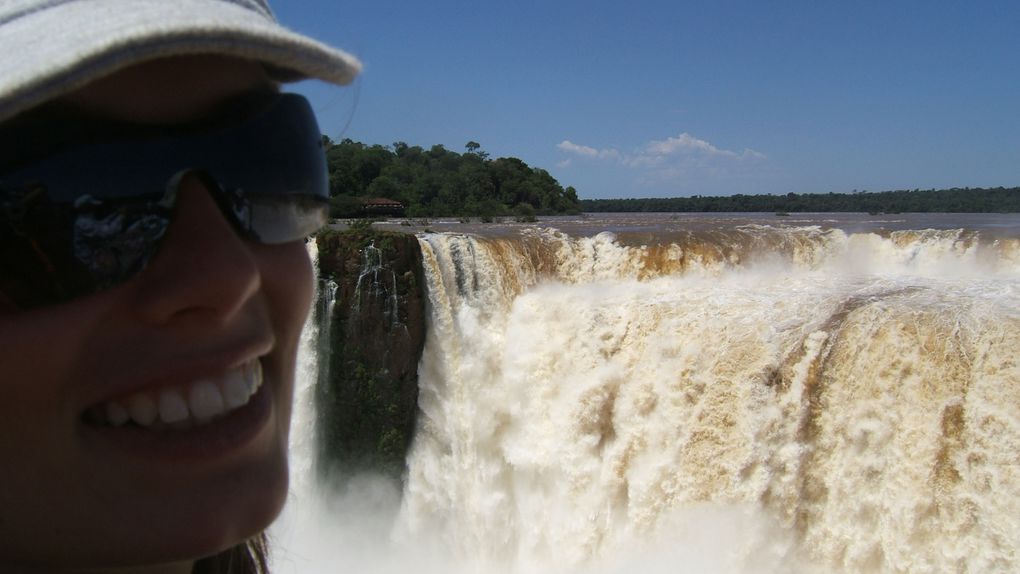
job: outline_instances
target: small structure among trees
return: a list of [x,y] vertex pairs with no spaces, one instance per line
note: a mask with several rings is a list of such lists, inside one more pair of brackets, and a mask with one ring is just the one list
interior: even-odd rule
[[403,217],[405,213],[405,207],[401,202],[386,198],[370,198],[362,200],[362,209],[365,216],[372,217]]

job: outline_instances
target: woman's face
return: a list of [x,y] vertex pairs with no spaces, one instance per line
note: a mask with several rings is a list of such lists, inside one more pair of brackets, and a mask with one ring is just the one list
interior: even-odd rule
[[[175,218],[157,254],[144,271],[122,285],[63,304],[24,311],[0,301],[0,534],[0,571],[16,565],[47,565],[55,569],[181,562],[223,550],[262,530],[280,511],[287,489],[286,450],[297,344],[313,292],[312,273],[303,242],[269,246],[240,240],[197,178],[187,177],[181,185]],[[73,94],[66,103],[83,114],[152,123],[179,123],[207,116],[229,99],[269,85],[259,66],[234,60],[199,57],[160,61],[130,69]],[[120,405],[129,417],[147,422],[153,409],[158,413],[155,423],[113,425]],[[215,387],[226,404],[219,415],[209,387]],[[179,423],[165,424],[158,417],[180,418],[182,403],[190,406]],[[196,417],[194,401],[209,412]],[[252,397],[245,394],[262,381]]]

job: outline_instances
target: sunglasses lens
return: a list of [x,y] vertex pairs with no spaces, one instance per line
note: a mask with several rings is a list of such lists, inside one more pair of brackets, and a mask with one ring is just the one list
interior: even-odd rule
[[325,225],[328,212],[328,182],[321,135],[307,100],[292,94],[280,95],[264,112],[241,124],[188,135],[181,134],[97,144],[63,151],[0,176],[0,300],[7,298],[23,309],[59,302],[121,284],[142,270],[158,250],[172,218],[177,184],[182,173],[198,174],[228,220],[243,237],[266,244],[278,244],[303,239]]
[[168,228],[172,214],[170,207],[160,202],[152,201],[144,202],[134,201],[104,202],[83,197],[77,204],[73,228],[73,256],[85,271],[90,279],[87,284],[79,286],[77,290],[98,290],[114,286],[143,269],[155,251],[156,247]]
[[248,199],[250,218],[248,228],[253,238],[264,244],[277,244],[289,242],[309,236],[327,223],[328,204],[323,198],[316,196],[285,196],[281,197],[267,196],[258,196]]

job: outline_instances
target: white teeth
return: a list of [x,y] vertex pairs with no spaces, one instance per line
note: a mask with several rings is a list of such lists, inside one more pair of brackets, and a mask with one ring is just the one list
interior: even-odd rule
[[189,391],[188,402],[192,416],[201,422],[210,419],[224,411],[224,399],[218,387],[210,381],[202,381],[193,385]]
[[105,405],[106,416],[109,423],[114,426],[121,426],[129,421],[131,418],[126,408],[119,402],[113,401]]
[[246,405],[261,386],[263,380],[262,363],[256,359],[218,378],[198,381],[186,386],[163,388],[155,395],[151,392],[142,392],[97,406],[98,412],[105,413],[106,422],[112,426],[121,426],[130,420],[140,426],[166,430],[190,428],[193,423],[202,424]]
[[232,409],[237,408],[246,404],[251,395],[247,381],[248,377],[238,371],[230,375],[224,383],[222,396],[226,409]]
[[184,399],[176,389],[164,389],[159,393],[158,404],[160,419],[166,423],[175,423],[185,421],[189,416],[188,406]]
[[140,393],[132,396],[128,400],[128,411],[132,420],[137,424],[143,426],[151,425],[157,419],[157,411],[155,402],[149,395]]
[[244,374],[244,379],[248,388],[249,395],[254,395],[263,382],[263,375],[262,366],[260,361],[255,361],[245,366],[243,370]]

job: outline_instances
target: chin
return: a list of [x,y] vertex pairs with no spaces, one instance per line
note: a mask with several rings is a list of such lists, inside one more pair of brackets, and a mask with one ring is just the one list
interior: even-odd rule
[[190,500],[181,502],[191,511],[179,516],[183,520],[177,525],[189,536],[181,538],[181,553],[183,557],[206,556],[220,552],[245,541],[265,530],[279,515],[287,499],[289,480],[287,449],[287,432],[275,432],[268,453],[259,460],[237,465],[221,475],[210,478],[202,484],[198,484]]
[[189,534],[181,539],[180,555],[184,557],[208,556],[230,548],[264,531],[279,515],[287,499],[289,482],[288,443],[291,409],[292,381],[283,374],[293,371],[293,365],[274,365],[270,363],[270,372],[276,372],[275,379],[281,383],[272,387],[269,419],[253,442],[236,458],[228,457],[221,471],[197,480],[194,489],[183,489],[182,507],[188,511],[179,516],[178,527]]
[[[257,432],[238,445],[226,442],[231,447],[214,457],[204,452],[184,451],[184,455],[158,460],[159,464],[143,468],[149,480],[133,480],[149,484],[135,498],[139,503],[132,512],[121,538],[125,542],[134,539],[137,553],[128,560],[135,563],[154,563],[192,560],[216,554],[239,544],[265,530],[278,516],[287,498],[289,477],[287,452],[289,417],[289,394],[283,384],[266,393],[267,413]],[[212,438],[224,438],[212,433]]]
[[21,541],[32,549],[22,548],[9,554],[2,548],[9,540],[0,543],[0,569],[19,564],[45,569],[83,568],[90,569],[136,568],[160,564],[186,563],[216,554],[242,543],[264,531],[280,513],[288,493],[288,474],[285,445],[280,447],[276,456],[243,466],[174,491],[164,490],[162,500],[134,500],[133,509],[125,509],[116,517],[95,515],[92,526],[75,531],[53,532],[53,537],[62,541],[56,548],[43,540]]
[[174,520],[163,521],[159,526],[162,535],[155,538],[156,545],[161,537],[165,544],[145,556],[147,562],[170,562],[195,559],[213,555],[240,544],[265,530],[279,515],[287,498],[288,488],[288,471],[284,447],[279,456],[254,468],[245,468],[232,476],[228,475],[195,488],[193,495],[181,501],[182,511],[174,516]]
[[287,498],[288,486],[288,476],[285,461],[282,470],[276,470],[259,475],[246,477],[216,512],[206,513],[204,524],[191,526],[194,537],[184,554],[191,557],[215,554],[243,542],[265,530],[279,515]]

